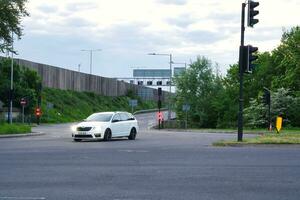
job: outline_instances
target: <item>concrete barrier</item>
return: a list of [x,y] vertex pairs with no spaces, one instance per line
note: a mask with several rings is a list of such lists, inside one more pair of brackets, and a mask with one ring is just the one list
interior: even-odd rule
[[[143,86],[136,85],[116,80],[117,79],[103,77],[79,72],[61,68],[44,64],[38,63],[33,62],[21,59],[15,59],[15,62],[21,66],[34,70],[38,72],[42,79],[42,86],[44,87],[60,89],[65,90],[82,91],[93,92],[105,96],[125,96],[128,90],[132,90],[136,94],[144,100],[157,100],[157,89],[150,88]],[[168,94],[168,92],[163,92],[162,99],[163,101]]]

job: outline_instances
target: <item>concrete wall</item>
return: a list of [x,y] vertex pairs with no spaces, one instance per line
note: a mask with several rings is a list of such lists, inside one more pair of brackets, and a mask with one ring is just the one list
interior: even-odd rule
[[[140,86],[128,83],[114,79],[82,73],[70,70],[52,66],[33,62],[21,59],[15,59],[15,62],[22,66],[35,70],[36,70],[42,79],[42,83],[43,87],[55,88],[60,89],[66,90],[83,91],[93,92],[101,95],[108,96],[121,96],[126,95],[128,90],[132,90],[144,100],[157,100],[157,89],[147,88],[149,87]],[[168,92],[163,92],[163,100],[167,93]]]

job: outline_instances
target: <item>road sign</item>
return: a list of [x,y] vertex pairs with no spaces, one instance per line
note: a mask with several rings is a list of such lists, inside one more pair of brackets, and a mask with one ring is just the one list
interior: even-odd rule
[[47,109],[53,109],[54,105],[53,103],[47,102]]
[[190,105],[188,104],[183,104],[182,109],[184,111],[189,111],[190,109]]
[[282,127],[282,124],[283,118],[279,116],[276,118],[276,127],[277,133],[279,133]]
[[133,99],[129,100],[129,105],[132,107],[136,107],[138,105],[138,101],[136,99]]
[[24,98],[23,97],[20,101],[20,104],[23,106],[25,106],[27,103],[26,99]]

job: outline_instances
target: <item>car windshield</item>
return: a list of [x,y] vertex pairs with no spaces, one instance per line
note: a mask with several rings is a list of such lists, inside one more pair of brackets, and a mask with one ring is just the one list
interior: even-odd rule
[[93,114],[86,119],[85,121],[95,121],[104,122],[108,122],[110,121],[113,114],[103,113],[95,113],[97,114]]

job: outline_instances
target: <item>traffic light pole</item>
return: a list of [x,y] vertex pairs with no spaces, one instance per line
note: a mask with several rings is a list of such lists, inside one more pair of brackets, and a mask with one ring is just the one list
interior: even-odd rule
[[243,139],[243,105],[244,101],[243,96],[243,78],[245,66],[244,65],[244,55],[243,57],[244,51],[243,53],[244,45],[244,41],[245,23],[245,9],[246,5],[244,2],[242,5],[241,28],[241,40],[239,56],[239,73],[240,77],[239,81],[240,85],[239,92],[239,104],[238,123],[238,142],[241,142]]

